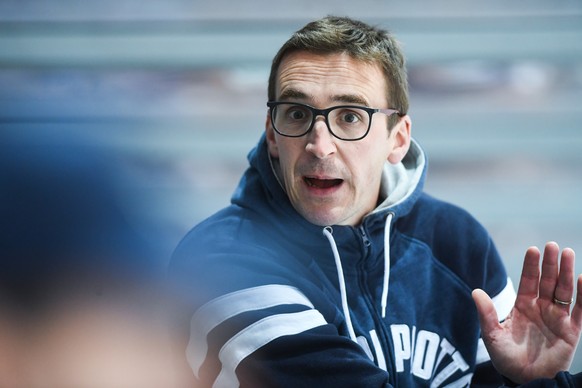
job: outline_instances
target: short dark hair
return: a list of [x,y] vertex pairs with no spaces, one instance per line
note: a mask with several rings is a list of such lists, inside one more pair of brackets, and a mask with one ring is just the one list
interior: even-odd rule
[[[370,63],[378,63],[381,67],[385,76],[387,88],[386,92],[389,107],[398,110],[402,115],[407,114],[409,106],[407,73],[404,56],[399,44],[392,34],[386,30],[369,25],[363,22],[346,17],[329,16],[309,23],[292,35],[279,50],[273,60],[269,77],[268,92],[268,99],[273,102],[276,98],[276,86],[279,67],[284,57],[290,53],[300,51],[322,54],[346,53],[355,59]],[[396,122],[399,117],[395,114],[389,122],[390,129]]]

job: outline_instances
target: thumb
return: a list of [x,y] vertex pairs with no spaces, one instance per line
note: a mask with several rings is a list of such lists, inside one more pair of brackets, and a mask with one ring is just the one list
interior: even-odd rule
[[480,289],[476,289],[472,291],[472,296],[476,306],[479,318],[483,339],[489,338],[492,332],[499,327],[498,316],[494,306],[493,302],[486,292]]

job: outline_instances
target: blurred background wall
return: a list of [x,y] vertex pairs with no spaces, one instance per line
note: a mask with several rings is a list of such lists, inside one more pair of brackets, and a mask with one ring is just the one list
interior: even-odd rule
[[[413,133],[429,155],[428,193],[465,207],[488,228],[504,258],[511,276],[518,282],[523,253],[529,245],[542,246],[549,239],[582,252],[582,3],[576,0],[511,2],[496,0],[478,3],[455,0],[440,2],[365,0],[275,2],[266,0],[219,1],[179,0],[153,1],[123,0],[82,1],[0,0],[0,132],[42,132],[64,135],[82,132],[93,141],[123,156],[119,167],[129,172],[140,183],[129,187],[125,199],[133,204],[126,218],[161,243],[165,261],[183,234],[196,223],[225,205],[246,165],[246,155],[264,129],[266,86],[271,57],[290,34],[311,19],[329,14],[348,15],[391,29],[399,38],[408,57]],[[580,350],[571,371],[582,372],[582,355]],[[577,260],[577,272],[582,274],[582,259]]]

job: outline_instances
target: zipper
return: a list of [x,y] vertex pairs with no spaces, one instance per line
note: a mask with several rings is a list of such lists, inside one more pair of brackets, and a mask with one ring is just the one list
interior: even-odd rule
[[368,248],[371,244],[363,225],[360,225],[359,228],[364,247]]

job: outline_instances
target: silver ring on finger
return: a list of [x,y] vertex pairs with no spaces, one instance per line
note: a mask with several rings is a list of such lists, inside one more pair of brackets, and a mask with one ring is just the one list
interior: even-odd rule
[[572,298],[568,301],[564,301],[559,299],[554,296],[553,301],[556,304],[563,306],[568,306],[572,304],[573,302],[573,298]]

